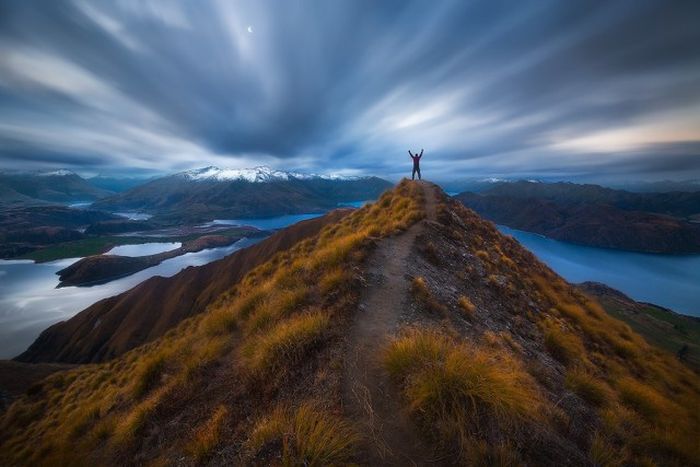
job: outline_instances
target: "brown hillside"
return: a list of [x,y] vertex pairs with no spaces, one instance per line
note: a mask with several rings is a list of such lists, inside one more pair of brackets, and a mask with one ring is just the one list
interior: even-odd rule
[[628,326],[606,314],[599,305],[562,280],[516,242],[427,182],[403,182],[371,205],[365,206],[250,271],[242,280],[221,295],[202,313],[187,319],[156,340],[105,363],[84,366],[52,376],[14,403],[0,419],[0,463],[15,465],[320,465],[698,465],[700,378],[666,352],[650,346]]
[[169,278],[157,276],[147,280],[127,292],[103,300],[89,307],[68,320],[54,325],[45,330],[28,349],[15,359],[24,362],[51,362],[82,363],[106,361],[140,345],[152,341],[186,318],[202,312],[213,299],[236,283],[250,270],[266,261],[279,252],[287,249],[302,240],[316,234],[326,225],[337,221],[351,211],[346,209],[337,209],[322,217],[301,222],[274,234],[270,237],[251,247],[238,251],[227,257],[200,267],[188,268]]

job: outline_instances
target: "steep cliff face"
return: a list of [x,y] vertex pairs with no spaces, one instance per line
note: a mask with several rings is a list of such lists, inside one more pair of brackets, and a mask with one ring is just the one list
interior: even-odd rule
[[564,281],[513,240],[427,182],[403,182],[375,202],[338,220],[257,266],[228,288],[209,295],[205,311],[186,319],[160,337],[106,363],[85,366],[55,374],[14,403],[0,419],[0,453],[7,464],[98,464],[323,465],[353,463],[364,465],[611,465],[634,464],[690,465],[698,462],[700,379],[668,353],[650,346],[625,324],[612,318],[595,302]]

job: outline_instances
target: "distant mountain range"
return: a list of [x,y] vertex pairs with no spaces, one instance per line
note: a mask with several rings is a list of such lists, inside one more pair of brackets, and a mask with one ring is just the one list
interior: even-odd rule
[[61,203],[83,201],[92,201],[112,194],[112,192],[95,186],[80,176],[68,170],[36,172],[0,171],[0,204],[42,204],[42,202],[56,202]]
[[113,193],[117,193],[125,191],[147,182],[153,178],[123,177],[114,177],[99,175],[98,176],[92,177],[86,179],[89,183],[96,187]]
[[199,221],[228,218],[252,218],[301,213],[322,212],[335,207],[341,202],[372,199],[391,186],[389,182],[376,177],[349,177],[307,174],[274,170],[268,167],[257,167],[249,169],[222,169],[215,167],[206,167],[201,169],[191,170],[156,179],[122,193],[108,197],[94,203],[93,208],[110,211],[135,210],[152,214],[163,220],[174,221]]
[[513,228],[541,234],[556,239],[593,246],[644,252],[681,254],[700,252],[700,224],[694,222],[700,215],[700,192],[635,193],[607,188],[596,185],[582,185],[570,183],[545,183],[524,181],[505,183],[496,183],[490,188],[477,193],[461,193],[455,197],[488,219]]

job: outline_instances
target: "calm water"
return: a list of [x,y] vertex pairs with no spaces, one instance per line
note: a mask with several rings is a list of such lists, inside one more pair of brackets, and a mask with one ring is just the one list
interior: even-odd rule
[[118,216],[124,217],[130,220],[147,220],[153,217],[151,216],[153,215],[137,212],[116,212],[112,214],[114,214]]
[[270,230],[279,229],[301,221],[315,218],[324,214],[322,213],[313,214],[301,214],[287,215],[268,218],[254,219],[220,219],[212,221],[209,225],[224,225],[247,226],[251,226],[263,230]]
[[597,281],[608,285],[623,292],[636,300],[657,304],[688,315],[700,316],[700,255],[677,256],[636,253],[576,245],[546,238],[537,234],[514,230],[504,226],[498,226],[501,232],[511,235],[560,275],[570,282]]
[[[55,273],[81,258],[66,259],[47,263],[34,263],[30,261],[0,260],[0,358],[11,358],[24,351],[43,330],[54,323],[67,319],[99,300],[121,293],[154,276],[170,277],[186,267],[203,265],[226,256],[239,249],[257,243],[259,239],[243,239],[227,247],[208,249],[171,258],[158,265],[127,277],[104,284],[87,287],[68,287],[56,289],[59,281]],[[275,229],[282,228],[300,221],[317,217],[323,214],[302,214],[260,219],[219,220],[214,222],[226,225],[249,225],[262,229]],[[155,243],[121,246],[110,250],[110,254],[122,254],[130,256],[142,255],[176,248],[179,243]],[[135,217],[140,213],[123,213]]]
[[366,204],[375,201],[373,200],[362,200],[364,201],[359,201],[341,202],[337,203],[338,208],[339,207],[349,207],[360,208],[364,206]]
[[177,242],[155,242],[151,243],[137,244],[117,246],[103,254],[110,255],[116,255],[133,257],[151,255],[176,249],[181,247],[183,243]]
[[127,277],[104,284],[90,287],[68,287],[57,289],[58,277],[55,273],[71,264],[79,258],[67,259],[46,263],[34,263],[28,260],[0,260],[0,358],[11,358],[21,353],[46,328],[55,323],[69,318],[81,310],[102,299],[124,292],[145,280],[156,275],[169,277],[189,266],[199,266],[221,258],[260,240],[258,239],[243,239],[227,247],[208,249],[183,255],[164,261],[160,264]]

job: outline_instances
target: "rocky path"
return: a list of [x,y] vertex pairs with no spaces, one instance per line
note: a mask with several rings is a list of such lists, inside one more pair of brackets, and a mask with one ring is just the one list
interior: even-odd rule
[[[364,434],[370,441],[368,462],[372,465],[434,465],[432,452],[424,447],[414,430],[413,425],[403,412],[395,390],[381,366],[380,357],[388,338],[396,332],[401,314],[409,295],[410,279],[407,275],[407,263],[414,252],[415,239],[424,229],[424,220],[415,224],[402,234],[382,240],[368,261],[368,271],[369,285],[361,296],[359,309],[349,337],[349,347],[353,353],[346,368],[344,388],[344,401],[347,410],[364,423]],[[436,220],[436,197],[433,185],[425,182],[416,182],[422,185],[425,195],[425,207],[428,220]]]

